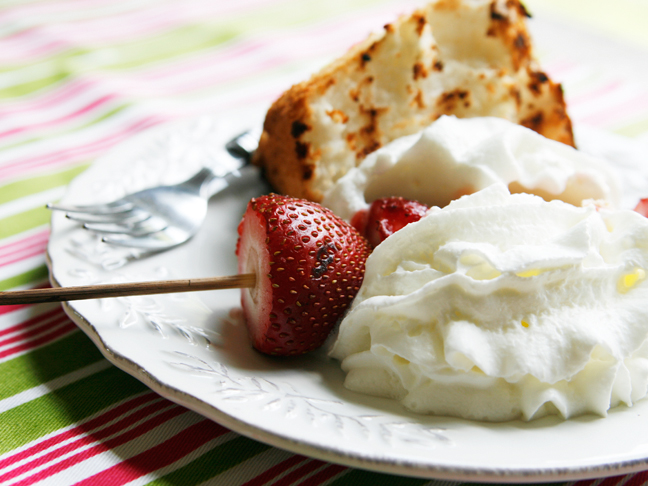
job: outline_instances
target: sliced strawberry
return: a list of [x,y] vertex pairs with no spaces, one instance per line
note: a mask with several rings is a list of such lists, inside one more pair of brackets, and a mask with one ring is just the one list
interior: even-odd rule
[[648,217],[648,198],[644,198],[646,199],[641,199],[637,205],[634,210],[635,211],[641,214],[646,217]]
[[358,211],[351,221],[357,229],[363,234],[374,248],[388,237],[408,224],[417,221],[423,217],[428,209],[426,205],[399,197],[390,197],[376,200],[372,203],[368,211]]
[[237,245],[239,273],[256,273],[258,282],[254,288],[242,290],[242,305],[249,332],[255,348],[262,352],[275,355],[290,355],[301,354],[319,347],[353,300],[363,280],[365,261],[370,251],[367,241],[351,226],[320,205],[308,201],[272,194],[251,200],[238,228],[239,238]]

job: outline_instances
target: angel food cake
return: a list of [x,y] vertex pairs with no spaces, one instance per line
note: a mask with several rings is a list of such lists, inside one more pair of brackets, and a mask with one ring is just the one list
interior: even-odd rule
[[519,418],[530,420],[554,413],[566,418],[586,413],[605,415],[609,408],[622,404],[631,405],[646,395],[648,380],[648,300],[648,219],[632,211],[602,209],[592,205],[581,208],[559,201],[548,202],[535,195],[509,193],[505,185],[497,184],[454,201],[444,208],[433,208],[420,221],[410,224],[381,243],[368,258],[364,282],[350,310],[342,322],[331,355],[342,361],[348,389],[399,400],[408,408],[419,413],[459,416],[476,420],[501,421]]
[[385,26],[383,30],[350,49],[348,53],[305,81],[287,90],[268,111],[254,162],[263,168],[269,181],[278,192],[319,202],[337,180],[375,150],[398,138],[418,132],[442,115],[455,115],[461,118],[490,116],[502,118],[530,128],[548,138],[570,145],[574,144],[571,123],[566,111],[561,88],[542,71],[533,55],[530,37],[526,25],[527,12],[518,0],[436,0],[407,16]]

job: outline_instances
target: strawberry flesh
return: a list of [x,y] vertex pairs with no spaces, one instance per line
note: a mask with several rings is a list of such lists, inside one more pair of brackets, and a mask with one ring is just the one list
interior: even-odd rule
[[417,221],[423,217],[428,210],[427,206],[419,202],[405,199],[401,197],[389,197],[375,200],[368,210],[362,210],[357,212],[352,219],[352,223],[360,233],[366,237],[373,249],[388,237],[410,223]]
[[236,252],[238,257],[239,273],[256,273],[258,282],[253,289],[242,289],[241,300],[244,314],[253,346],[261,352],[274,355],[297,355],[313,350],[322,345],[330,332],[353,300],[363,280],[365,261],[370,251],[367,241],[351,226],[320,205],[307,201],[274,194],[270,194],[250,201],[238,229],[239,235]]
[[638,213],[644,215],[642,216],[648,217],[648,198],[644,198],[646,199],[641,199],[635,208],[634,211],[638,212]]

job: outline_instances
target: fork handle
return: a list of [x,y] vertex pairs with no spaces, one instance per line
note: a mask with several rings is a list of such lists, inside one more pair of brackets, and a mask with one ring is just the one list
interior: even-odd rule
[[256,274],[241,274],[231,276],[195,279],[156,281],[66,287],[0,292],[0,305],[32,304],[36,303],[55,302],[104,298],[113,297],[185,292],[254,287],[256,283]]

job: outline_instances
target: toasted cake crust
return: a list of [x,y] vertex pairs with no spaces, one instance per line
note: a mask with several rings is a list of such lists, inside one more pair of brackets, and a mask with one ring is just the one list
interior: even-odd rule
[[398,137],[415,133],[443,115],[454,115],[458,117],[499,116],[528,127],[549,138],[574,146],[571,122],[566,111],[561,86],[553,82],[539,67],[532,54],[532,45],[525,21],[528,14],[519,0],[437,0],[385,27],[382,32],[371,36],[306,81],[293,86],[274,103],[268,112],[254,162],[263,168],[269,181],[278,192],[320,202],[324,192],[338,179],[370,153]]

